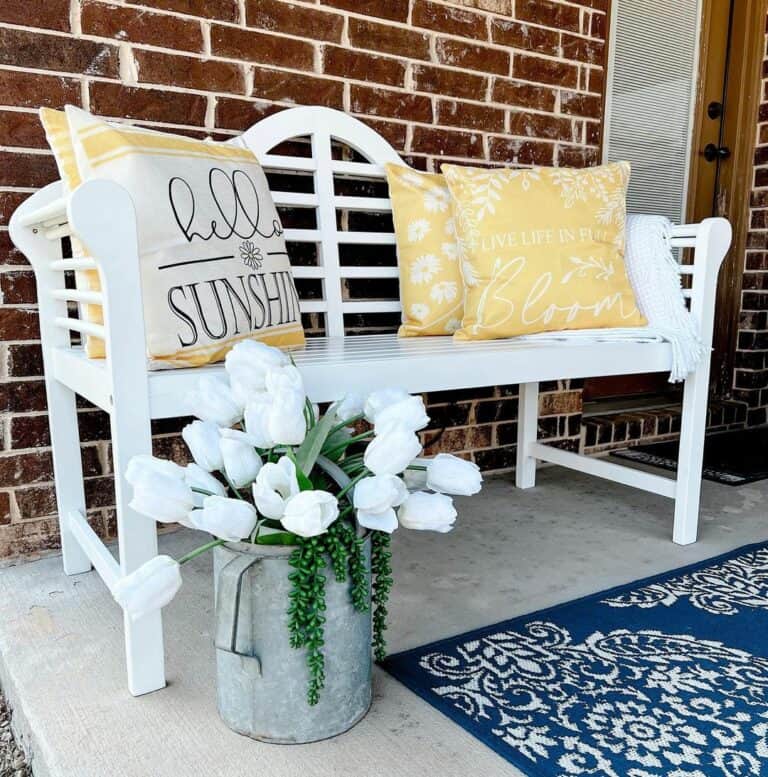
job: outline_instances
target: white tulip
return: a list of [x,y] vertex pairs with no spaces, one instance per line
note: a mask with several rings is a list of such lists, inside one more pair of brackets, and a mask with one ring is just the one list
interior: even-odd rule
[[256,510],[251,504],[243,500],[219,496],[209,496],[204,499],[202,508],[191,511],[188,516],[189,524],[194,528],[210,533],[218,538],[230,541],[236,541],[248,537],[254,530],[258,517]]
[[299,488],[295,465],[292,460],[283,455],[277,463],[267,462],[260,470],[253,485],[253,495],[256,506],[261,514],[268,519],[280,520],[284,514],[286,501],[299,493]]
[[346,421],[363,413],[365,402],[364,398],[359,393],[352,393],[347,395],[336,404],[335,408],[337,416],[340,422]]
[[266,387],[265,381],[267,372],[270,368],[284,366],[290,363],[288,357],[282,351],[255,340],[246,340],[237,344],[230,350],[225,359],[225,368],[229,376],[233,394],[238,402],[244,407],[256,393],[264,391]]
[[401,479],[391,474],[382,474],[362,479],[355,485],[353,493],[353,505],[359,511],[371,514],[380,514],[403,503],[408,495],[407,488]]
[[274,396],[278,396],[284,393],[295,392],[301,394],[303,398],[305,394],[303,379],[298,369],[293,364],[288,364],[283,366],[270,368],[267,372],[265,379],[265,387],[268,393]]
[[386,388],[371,393],[367,398],[364,404],[364,410],[365,418],[371,423],[375,423],[378,413],[385,407],[391,404],[407,399],[410,395],[404,389],[398,388]]
[[399,522],[406,528],[417,530],[427,530],[445,533],[451,530],[457,515],[452,500],[449,496],[418,491],[409,495],[407,499],[398,511]]
[[391,508],[381,513],[371,513],[364,511],[358,510],[357,515],[358,523],[362,526],[373,530],[382,531],[391,534],[398,528],[398,522],[395,510]]
[[241,420],[243,415],[243,405],[237,401],[227,380],[219,375],[204,375],[199,379],[197,388],[190,391],[185,397],[184,404],[190,412],[203,421],[210,421],[221,427],[230,427]]
[[422,396],[410,396],[387,405],[377,411],[374,424],[374,430],[377,435],[383,433],[396,424],[405,426],[414,431],[422,429],[428,425],[430,419],[426,412]]
[[431,490],[445,494],[462,495],[467,496],[475,494],[481,490],[482,478],[479,467],[474,463],[450,454],[441,453],[427,463],[426,484]]
[[158,555],[116,582],[112,590],[113,597],[133,621],[168,604],[175,596],[182,584],[179,564],[167,555]]
[[236,488],[242,488],[252,483],[256,477],[262,466],[262,461],[255,449],[252,436],[237,430],[227,429],[221,431],[220,447],[223,463],[223,467],[227,477]]
[[269,414],[268,427],[269,436],[274,439],[276,444],[289,445],[299,445],[304,441],[307,430],[307,422],[304,414],[305,406],[305,394],[294,391],[290,391],[274,396]]
[[417,436],[410,428],[395,424],[373,439],[366,448],[364,455],[364,465],[376,475],[390,474],[394,475],[403,471],[423,449]]
[[184,427],[182,431],[182,436],[188,447],[195,461],[200,467],[209,472],[222,469],[222,455],[220,449],[220,436],[219,427],[213,422],[196,420]]
[[145,473],[150,471],[156,472],[180,479],[184,478],[184,468],[174,462],[164,459],[160,459],[149,454],[139,454],[132,457],[127,466],[125,476],[127,481],[132,484]]
[[280,395],[273,395],[266,393],[257,396],[246,406],[245,415],[246,430],[257,442],[259,448],[271,448],[278,444],[289,445],[300,445],[306,436],[305,399],[303,395],[294,391],[288,391]]
[[189,485],[185,482],[185,469],[171,462],[162,460],[146,455],[134,457],[129,463],[125,476],[133,488],[133,496],[129,505],[135,511],[161,522],[177,522],[185,520],[187,515],[194,505],[194,496]]
[[322,490],[311,490],[298,493],[287,501],[281,522],[287,530],[301,537],[312,537],[325,533],[338,516],[338,503],[335,496]]
[[256,442],[258,448],[272,448],[276,443],[269,435],[269,419],[273,401],[271,397],[265,392],[253,396],[246,406],[244,417],[246,431]]
[[[197,488],[207,491],[214,495],[225,496],[226,490],[222,483],[211,474],[195,463],[189,463],[185,469],[185,481],[192,489]],[[193,499],[195,508],[202,506],[205,495],[197,492],[193,491]]]

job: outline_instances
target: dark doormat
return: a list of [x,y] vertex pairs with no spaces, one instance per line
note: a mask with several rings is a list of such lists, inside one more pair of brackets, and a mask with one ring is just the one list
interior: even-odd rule
[[[768,478],[768,425],[756,428],[715,433],[705,436],[703,477],[708,480],[736,486]],[[639,462],[673,471],[677,470],[678,452],[678,441],[673,441],[639,446],[611,452],[613,456]]]

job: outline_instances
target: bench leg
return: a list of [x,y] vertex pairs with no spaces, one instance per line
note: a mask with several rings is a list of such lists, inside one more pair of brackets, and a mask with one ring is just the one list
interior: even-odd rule
[[700,367],[685,383],[684,387],[675,500],[673,539],[675,543],[683,545],[694,543],[697,538],[704,440],[706,428],[709,381],[709,372],[708,365]]
[[72,510],[86,514],[82,462],[76,404],[76,396],[73,391],[54,379],[49,379],[46,384],[57,503],[60,525],[62,552],[64,570],[67,575],[80,574],[91,570],[91,562],[69,529],[67,517]]
[[[133,511],[129,506],[131,487],[123,477],[129,461],[134,455],[152,452],[150,422],[148,417],[140,418],[136,408],[127,403],[120,413],[113,411],[111,420],[120,565],[122,574],[129,573],[157,554],[157,537],[155,521]],[[137,621],[131,621],[125,614],[124,619],[126,656],[129,690],[136,697],[165,687],[164,650],[161,614],[159,610],[148,614]]]
[[529,446],[537,440],[538,421],[539,383],[526,383],[520,385],[520,395],[518,415],[517,455],[516,460],[516,487],[526,489],[535,486],[536,468],[536,459],[529,455]]

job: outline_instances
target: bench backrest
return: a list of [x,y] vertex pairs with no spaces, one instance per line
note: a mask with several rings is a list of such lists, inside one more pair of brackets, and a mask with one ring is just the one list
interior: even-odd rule
[[[391,145],[372,128],[339,111],[321,107],[300,107],[281,111],[258,122],[236,141],[252,149],[273,176],[272,193],[279,207],[300,210],[315,218],[311,227],[287,227],[285,232],[297,281],[315,284],[309,297],[302,300],[302,313],[323,315],[326,335],[345,335],[345,315],[388,314],[390,321],[401,309],[397,291],[398,272],[383,163],[405,164]],[[132,208],[120,204],[128,195],[117,186],[98,181],[85,186],[71,198],[61,197],[61,185],[58,181],[28,198],[11,219],[11,237],[32,263],[37,277],[44,350],[70,345],[69,330],[101,337],[114,342],[113,353],[121,353],[143,319],[135,247],[135,228],[129,218],[119,222],[127,237],[116,242],[114,221],[104,208],[108,200],[110,213]],[[691,249],[691,264],[680,265],[693,312],[702,325],[704,335],[713,324],[714,296],[705,292],[716,283],[717,267],[707,267],[710,224],[675,226],[672,246]],[[61,259],[60,237],[70,235],[74,200],[79,198],[79,234],[87,235],[93,257],[107,257],[110,261]],[[99,267],[103,293],[73,290],[65,281],[64,272]],[[105,305],[105,326],[72,318],[72,303]],[[350,300],[349,285],[388,279],[390,293]],[[314,248],[314,258],[305,261],[301,246]],[[303,186],[283,185],[291,176]],[[346,158],[341,146],[353,151],[353,159]],[[360,229],[360,225],[373,224],[374,229]],[[130,331],[106,331],[114,326]],[[298,155],[285,153],[287,147]],[[291,144],[297,137],[304,142]]]
[[[393,279],[396,285],[398,274],[393,247],[389,249],[389,264],[348,263],[342,254],[357,246],[394,246],[395,238],[391,229],[365,231],[351,228],[365,221],[364,214],[378,215],[391,213],[391,202],[377,186],[357,186],[357,194],[344,194],[344,185],[367,181],[385,184],[384,163],[404,164],[399,155],[385,139],[362,122],[342,112],[322,107],[299,107],[277,113],[262,120],[241,136],[241,142],[255,153],[266,171],[283,175],[298,175],[313,182],[313,192],[280,191],[272,187],[273,197],[278,207],[313,209],[315,228],[286,228],[287,243],[310,243],[316,245],[316,266],[295,264],[292,271],[297,279],[314,279],[320,282],[322,299],[303,300],[301,307],[303,313],[320,313],[324,315],[326,335],[337,336],[345,335],[345,314],[398,313],[401,307],[396,295],[391,299],[348,299],[344,283],[350,279]],[[309,156],[291,156],[284,153],[272,153],[276,148],[297,138],[308,140]],[[338,158],[350,149],[354,152],[354,160]],[[349,214],[355,214],[350,225]]]

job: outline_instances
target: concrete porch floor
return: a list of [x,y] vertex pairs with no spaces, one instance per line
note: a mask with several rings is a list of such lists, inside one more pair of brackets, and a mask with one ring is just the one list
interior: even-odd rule
[[[15,713],[14,725],[31,757],[35,777],[369,777],[519,775],[517,770],[380,670],[375,672],[375,698],[370,714],[350,732],[335,739],[308,746],[279,746],[259,744],[230,732],[216,717],[213,665],[210,557],[206,556],[185,567],[185,585],[176,600],[164,611],[169,688],[141,698],[131,699],[125,685],[120,613],[95,573],[66,578],[58,557],[0,569],[0,682]],[[389,646],[395,652],[716,555],[747,543],[768,539],[768,481],[735,488],[704,482],[700,542],[684,548],[671,544],[671,503],[666,499],[559,469],[540,470],[537,489],[517,492],[509,477],[488,480],[483,496],[461,504],[458,529],[445,536],[399,530],[394,541],[395,586],[391,606]],[[162,537],[162,551],[176,556],[199,543],[200,534],[184,531]]]

